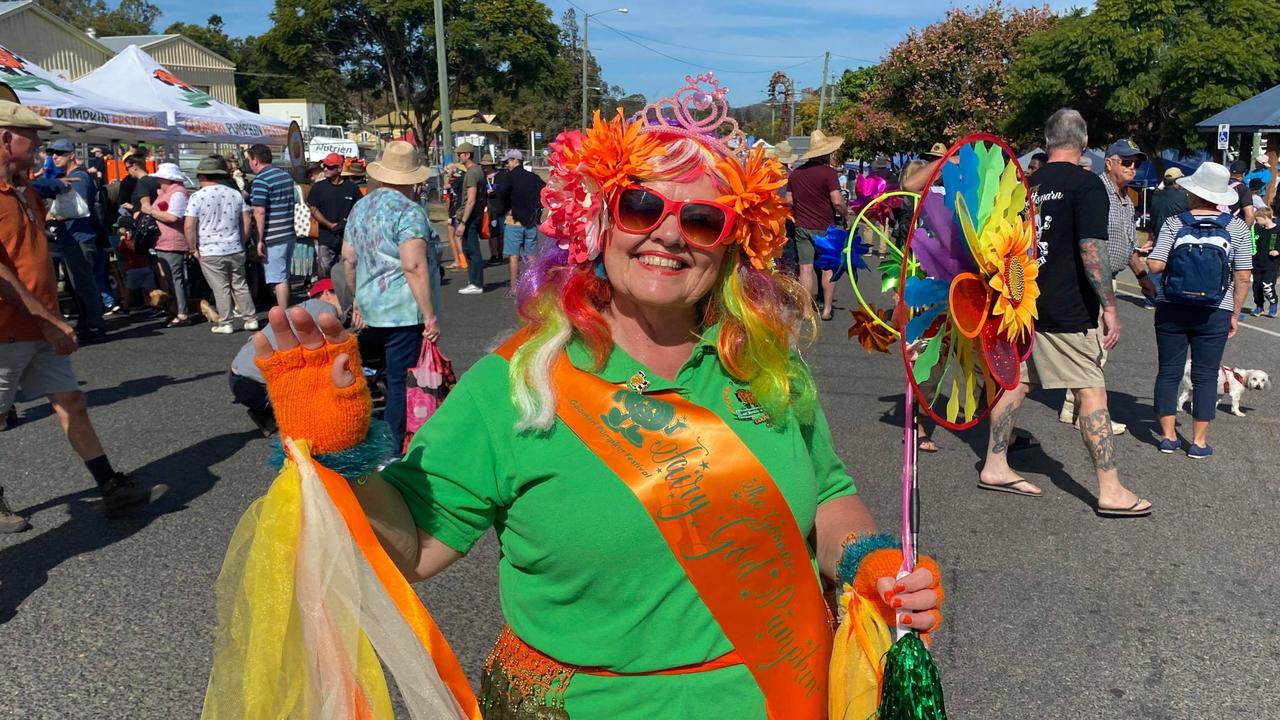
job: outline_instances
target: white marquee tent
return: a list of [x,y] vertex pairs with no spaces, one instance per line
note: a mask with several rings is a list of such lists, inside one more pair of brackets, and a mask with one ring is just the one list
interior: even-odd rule
[[277,146],[285,144],[289,130],[289,122],[256,114],[221,102],[178,78],[135,45],[130,45],[102,66],[77,81],[77,87],[101,94],[127,94],[137,102],[166,113],[173,140],[181,142],[262,143]]
[[0,45],[0,80],[14,91],[21,103],[54,123],[54,134],[65,135],[74,141],[165,140],[170,134],[165,111],[158,109],[147,109],[139,105],[114,99],[122,94],[118,88],[109,94],[101,94],[56,76]]

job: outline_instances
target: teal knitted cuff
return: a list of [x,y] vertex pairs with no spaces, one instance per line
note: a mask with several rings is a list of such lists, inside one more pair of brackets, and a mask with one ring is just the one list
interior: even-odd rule
[[[378,469],[398,457],[398,449],[392,437],[389,425],[381,421],[375,421],[370,424],[370,429],[363,442],[349,449],[332,453],[313,455],[314,460],[347,479],[354,481]],[[279,468],[284,464],[285,454],[278,436],[272,442],[273,452],[269,460],[273,468]]]
[[864,557],[875,550],[887,548],[900,549],[902,544],[897,538],[885,533],[859,535],[855,540],[844,545],[837,573],[837,578],[841,584],[852,584],[860,564]]

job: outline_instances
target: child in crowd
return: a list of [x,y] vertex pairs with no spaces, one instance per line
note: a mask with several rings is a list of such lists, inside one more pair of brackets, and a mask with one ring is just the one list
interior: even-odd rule
[[[118,228],[119,242],[117,252],[124,266],[125,284],[121,307],[123,313],[129,314],[146,308],[150,297],[157,288],[150,254],[138,252],[134,245],[132,217],[121,219]],[[135,300],[135,293],[139,299]]]
[[1280,228],[1275,221],[1273,209],[1264,206],[1255,212],[1255,230],[1257,234],[1257,242],[1253,262],[1255,306],[1253,310],[1253,316],[1260,316],[1263,312],[1264,300],[1267,305],[1267,315],[1272,318],[1276,318],[1280,303],[1277,298],[1276,283],[1278,271],[1280,267]]

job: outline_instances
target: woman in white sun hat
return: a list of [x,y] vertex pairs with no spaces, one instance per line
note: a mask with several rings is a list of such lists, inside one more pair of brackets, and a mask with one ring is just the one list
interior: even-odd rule
[[187,258],[195,250],[188,244],[184,229],[184,221],[188,198],[186,187],[186,177],[175,163],[161,163],[151,177],[158,181],[159,192],[155,200],[144,213],[150,214],[156,221],[159,231],[154,250],[166,280],[169,284],[176,310],[168,325],[172,327],[190,324],[187,308],[188,297]]
[[1174,453],[1183,447],[1176,433],[1177,395],[1190,348],[1191,361],[1193,436],[1185,452],[1195,460],[1214,454],[1206,439],[1209,423],[1215,416],[1218,395],[1217,376],[1227,340],[1236,333],[1241,306],[1250,287],[1252,264],[1249,230],[1244,222],[1219,209],[1238,201],[1237,191],[1230,187],[1230,172],[1223,165],[1206,161],[1191,176],[1178,179],[1177,184],[1187,191],[1190,210],[1166,219],[1147,261],[1151,273],[1163,273],[1157,289],[1155,324],[1159,362],[1154,391],[1154,404],[1162,435],[1160,452]]

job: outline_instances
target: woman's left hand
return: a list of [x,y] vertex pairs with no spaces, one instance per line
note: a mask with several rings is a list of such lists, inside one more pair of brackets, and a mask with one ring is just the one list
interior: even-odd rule
[[928,568],[920,567],[900,579],[882,577],[877,580],[876,587],[885,603],[900,613],[903,624],[921,632],[929,632],[937,626],[941,619],[939,608],[941,597],[941,587],[935,585],[934,575]]

